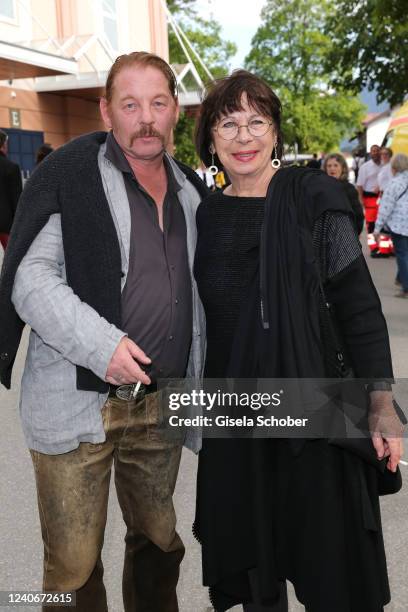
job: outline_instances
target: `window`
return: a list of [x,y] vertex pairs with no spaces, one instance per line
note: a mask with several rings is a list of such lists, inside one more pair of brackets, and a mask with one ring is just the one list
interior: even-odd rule
[[117,13],[116,0],[101,0],[101,4],[103,25],[103,31],[113,50],[118,50],[118,38],[117,17]]
[[1,18],[5,18],[8,20],[14,20],[16,19],[15,8],[15,4],[14,0],[0,0],[0,20]]

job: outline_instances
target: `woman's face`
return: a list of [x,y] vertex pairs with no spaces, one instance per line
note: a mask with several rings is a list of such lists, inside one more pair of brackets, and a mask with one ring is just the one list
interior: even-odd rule
[[333,177],[337,179],[340,179],[342,174],[342,167],[340,163],[334,158],[332,158],[327,161],[326,166],[326,172],[328,175]]
[[[255,136],[250,133],[247,126],[250,122],[255,128],[263,122],[271,123],[271,119],[262,115],[255,109],[248,104],[247,97],[244,92],[241,100],[242,110],[233,112],[222,116],[212,131],[212,138],[213,146],[221,162],[231,179],[237,175],[257,175],[270,166],[272,154],[276,140],[276,135],[273,125],[268,126],[266,133],[261,136]],[[237,134],[232,140],[226,140],[220,136],[217,130],[224,126],[230,126],[234,124],[241,126]]]

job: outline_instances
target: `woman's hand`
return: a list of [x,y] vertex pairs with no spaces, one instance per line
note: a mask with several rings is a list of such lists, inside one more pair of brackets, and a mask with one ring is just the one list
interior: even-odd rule
[[379,460],[385,457],[389,457],[386,467],[392,472],[396,472],[400,460],[403,454],[403,443],[402,438],[390,437],[385,437],[379,432],[373,432],[371,435],[374,446]]
[[403,443],[402,438],[404,426],[396,412],[393,403],[392,391],[370,391],[369,427],[374,447],[380,460],[388,456],[387,467],[391,472],[396,472],[400,460],[403,454]]

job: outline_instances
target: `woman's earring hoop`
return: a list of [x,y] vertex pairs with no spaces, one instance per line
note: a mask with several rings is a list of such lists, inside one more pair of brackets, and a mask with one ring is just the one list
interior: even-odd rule
[[277,159],[277,148],[275,144],[274,149],[274,157],[271,161],[271,164],[274,169],[279,169],[281,166],[281,161],[278,157]]
[[218,174],[219,170],[217,166],[215,165],[214,160],[214,152],[211,146],[209,150],[210,151],[212,159],[211,161],[211,165],[208,169],[208,172],[211,174],[209,175],[215,176]]

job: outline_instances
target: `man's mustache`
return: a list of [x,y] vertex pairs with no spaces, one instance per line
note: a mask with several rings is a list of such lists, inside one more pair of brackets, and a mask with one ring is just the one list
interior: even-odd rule
[[132,133],[131,140],[131,146],[133,145],[134,141],[138,138],[151,137],[155,137],[159,138],[163,143],[164,141],[162,134],[156,130],[150,125],[146,125],[141,127],[141,129],[133,134]]

